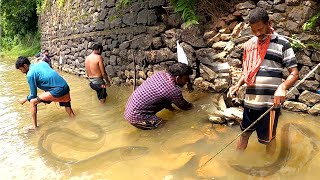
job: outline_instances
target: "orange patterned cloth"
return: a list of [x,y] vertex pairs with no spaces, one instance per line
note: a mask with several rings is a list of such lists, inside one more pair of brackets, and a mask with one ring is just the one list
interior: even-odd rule
[[247,41],[244,45],[243,66],[244,81],[248,86],[252,86],[254,84],[257,72],[258,72],[261,64],[262,63],[267,52],[268,47],[270,43],[271,36],[269,35],[268,35],[266,40],[262,42],[260,41],[259,40],[256,36]]
[[44,92],[43,94],[39,95],[39,98],[44,101],[62,102],[69,102],[71,101],[70,94],[70,93],[67,94],[61,97],[59,97],[57,98],[52,96],[50,92]]

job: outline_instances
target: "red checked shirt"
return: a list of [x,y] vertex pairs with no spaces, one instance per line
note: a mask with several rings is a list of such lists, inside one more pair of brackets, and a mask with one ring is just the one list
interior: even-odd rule
[[140,85],[133,93],[130,97],[127,103],[124,115],[125,119],[126,119],[132,124],[151,120],[156,121],[160,119],[154,114],[163,109],[171,107],[172,102],[173,103],[182,110],[186,110],[190,109],[192,105],[183,98],[181,89],[175,84],[175,77],[166,72],[161,71],[156,73]]

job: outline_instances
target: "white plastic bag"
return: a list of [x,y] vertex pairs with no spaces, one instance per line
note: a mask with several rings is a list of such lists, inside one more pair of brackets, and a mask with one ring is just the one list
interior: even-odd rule
[[178,62],[184,63],[184,64],[188,65],[188,62],[187,57],[183,49],[180,45],[178,41],[177,42],[177,54]]

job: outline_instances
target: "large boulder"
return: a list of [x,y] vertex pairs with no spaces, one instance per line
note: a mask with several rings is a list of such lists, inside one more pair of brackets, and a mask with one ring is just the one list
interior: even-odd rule
[[313,106],[313,107],[309,109],[308,113],[314,115],[320,115],[320,103],[317,104]]
[[203,38],[203,34],[198,26],[194,26],[190,28],[187,28],[179,32],[179,36],[181,39],[181,41],[183,41],[193,46],[194,47],[201,48],[206,47],[206,44]]
[[309,106],[313,106],[317,103],[320,102],[320,94],[315,93],[305,90],[299,97],[299,101],[305,103],[303,104],[307,104]]
[[298,112],[305,112],[309,110],[307,109],[309,109],[307,105],[299,102],[290,101],[286,101],[283,103],[283,107],[288,110]]

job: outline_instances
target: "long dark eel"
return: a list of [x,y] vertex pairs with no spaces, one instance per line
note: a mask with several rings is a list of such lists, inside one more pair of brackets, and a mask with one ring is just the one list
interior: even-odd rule
[[305,164],[311,161],[314,156],[319,152],[320,143],[319,141],[319,137],[313,132],[311,130],[300,124],[292,123],[288,123],[283,126],[281,130],[282,131],[281,140],[281,149],[277,159],[274,163],[265,166],[259,167],[247,167],[239,165],[231,164],[230,165],[230,166],[239,171],[252,176],[259,176],[263,177],[265,176],[269,176],[276,173],[278,171],[283,167],[285,166],[290,157],[291,147],[291,142],[289,136],[289,130],[290,126],[294,127],[296,129],[306,136],[306,137],[310,138],[311,146],[312,144],[313,148],[312,152],[308,155],[308,159]]
[[[133,146],[127,146],[111,149],[92,156],[88,158],[79,160],[77,159],[63,157],[53,152],[52,148],[53,144],[60,144],[64,146],[67,146],[75,150],[85,152],[95,152],[99,150],[104,145],[105,141],[105,134],[104,130],[100,126],[88,121],[83,122],[77,122],[79,126],[85,128],[97,135],[94,137],[86,137],[78,133],[67,128],[53,128],[46,131],[39,139],[38,143],[38,147],[43,158],[45,158],[52,165],[59,169],[67,168],[71,167],[72,171],[80,172],[89,170],[88,168],[96,167],[100,165],[107,166],[117,162],[122,161],[134,159],[144,155],[148,153],[149,149],[147,147]],[[86,123],[85,127],[83,123]]]

